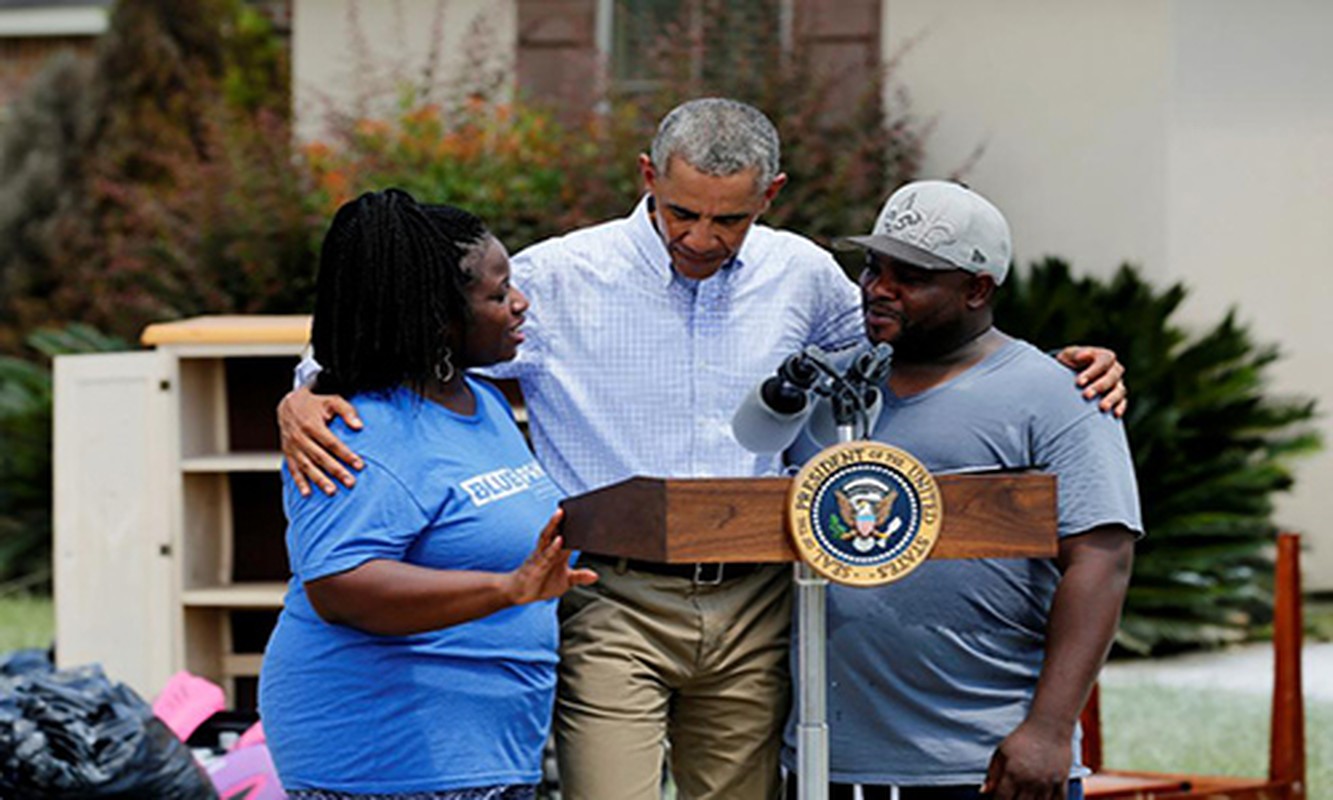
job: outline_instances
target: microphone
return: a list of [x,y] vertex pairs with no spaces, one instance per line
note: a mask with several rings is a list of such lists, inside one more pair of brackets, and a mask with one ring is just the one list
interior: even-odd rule
[[816,367],[811,363],[807,354],[803,352],[789,356],[778,368],[777,374],[764,381],[761,385],[761,392],[765,403],[780,413],[787,414],[799,413],[806,407],[808,400],[807,394],[814,385],[818,377]]
[[813,346],[784,360],[775,374],[753,389],[733,416],[733,432],[738,442],[748,450],[758,453],[778,452],[791,446],[805,426],[815,443],[824,446],[849,439],[867,437],[876,423],[883,406],[882,386],[888,379],[892,358],[892,347],[883,343],[857,353],[840,371],[818,347]]
[[829,402],[821,405],[812,416],[809,426],[810,434],[816,443],[827,446],[840,441],[868,437],[883,409],[883,395],[880,387],[887,381],[891,367],[893,348],[886,343],[880,343],[872,348],[860,351],[850,362],[839,380],[835,380],[828,392]]
[[878,393],[878,386],[887,381],[890,372],[893,350],[892,346],[886,343],[879,343],[874,347],[859,353],[847,370],[845,377],[850,381],[872,389]]
[[812,347],[813,352],[795,353],[784,360],[774,375],[768,378],[750,392],[735,413],[732,422],[733,432],[738,442],[749,451],[759,453],[773,453],[783,451],[794,442],[813,408],[809,395],[819,376],[818,369],[811,359],[822,357],[822,351]]

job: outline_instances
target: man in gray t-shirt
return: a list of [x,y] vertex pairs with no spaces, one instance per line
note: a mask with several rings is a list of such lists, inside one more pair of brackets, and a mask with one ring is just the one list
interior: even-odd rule
[[[900,797],[979,798],[982,786],[996,798],[1064,797],[1065,783],[1086,773],[1077,760],[1077,718],[1110,645],[1129,578],[1134,537],[1142,532],[1134,473],[1122,425],[1070,389],[1066,369],[1028,344],[993,328],[990,303],[1010,264],[1009,226],[997,209],[978,195],[956,184],[928,180],[903,187],[889,199],[871,235],[849,240],[867,250],[867,267],[860,281],[869,338],[895,345],[894,364],[881,416],[871,437],[907,450],[934,472],[1041,467],[1057,475],[1060,546],[1056,560],[931,560],[894,584],[870,589],[830,585],[828,597],[828,704],[831,780],[836,784],[861,784],[867,800],[889,796],[886,786],[910,787]],[[802,462],[819,447],[804,437],[790,454]],[[794,725],[788,724],[786,764],[793,766]]]

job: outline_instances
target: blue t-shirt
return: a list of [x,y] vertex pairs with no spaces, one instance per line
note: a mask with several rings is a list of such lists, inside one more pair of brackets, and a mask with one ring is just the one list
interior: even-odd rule
[[529,451],[501,394],[488,383],[467,379],[478,401],[475,416],[465,417],[405,390],[352,398],[366,426],[357,433],[336,422],[333,431],[365,459],[354,490],[302,498],[284,471],[287,542],[292,574],[283,610],[267,648],[260,680],[260,708],[270,748],[285,788],[326,788],[351,793],[420,792],[537,781],[552,711],[558,633],[554,600],[509,608],[475,621],[410,636],[382,636],[323,621],[311,606],[302,583],[349,570],[371,560],[390,559],[437,569],[510,572],[523,562],[559,501],[558,492]]
[[[940,559],[927,561],[900,581],[873,589],[830,585],[827,597],[827,701],[830,738],[830,777],[837,782],[908,785],[981,784],[994,748],[1026,718],[1043,660],[1049,609],[1061,574],[1051,559]],[[908,398],[889,396],[871,437],[908,451],[934,473],[1040,466],[1057,476],[1059,536],[1077,535],[1105,524],[1142,532],[1133,466],[1121,423],[1081,397],[1069,370],[1023,341],[1011,340],[981,362],[950,381]],[[795,715],[786,728],[784,760],[794,766]],[[819,449],[804,436],[791,455],[801,462]],[[1072,776],[1083,776],[1076,734]]]

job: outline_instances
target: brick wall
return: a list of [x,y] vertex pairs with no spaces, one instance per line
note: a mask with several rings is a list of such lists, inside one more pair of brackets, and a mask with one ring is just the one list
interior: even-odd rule
[[559,107],[574,109],[589,109],[600,93],[600,74],[595,32],[597,0],[518,0],[517,41],[517,85],[525,96]]
[[91,54],[96,38],[83,36],[65,37],[44,37],[0,38],[0,108],[8,107],[40,69],[47,59],[62,49],[72,50],[83,55]]
[[813,68],[838,79],[834,100],[836,105],[851,104],[882,64],[881,43],[881,0],[795,0],[793,36],[809,49]]

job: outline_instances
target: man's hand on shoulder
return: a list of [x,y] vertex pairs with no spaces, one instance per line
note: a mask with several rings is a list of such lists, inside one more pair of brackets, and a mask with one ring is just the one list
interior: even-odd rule
[[1103,412],[1113,412],[1117,418],[1123,418],[1127,407],[1127,387],[1124,381],[1125,368],[1119,361],[1114,351],[1100,347],[1072,345],[1064,348],[1055,357],[1065,366],[1078,371],[1076,378],[1077,385],[1083,388],[1083,395],[1087,400],[1100,396],[1099,407]]
[[341,417],[350,428],[361,430],[362,423],[353,405],[340,396],[316,395],[304,386],[288,393],[279,404],[277,412],[282,448],[288,469],[297,488],[303,496],[309,496],[311,481],[327,495],[333,495],[337,488],[330,474],[349,489],[355,485],[355,478],[346,465],[358,470],[364,467],[363,461],[329,430],[329,423],[336,417]]

